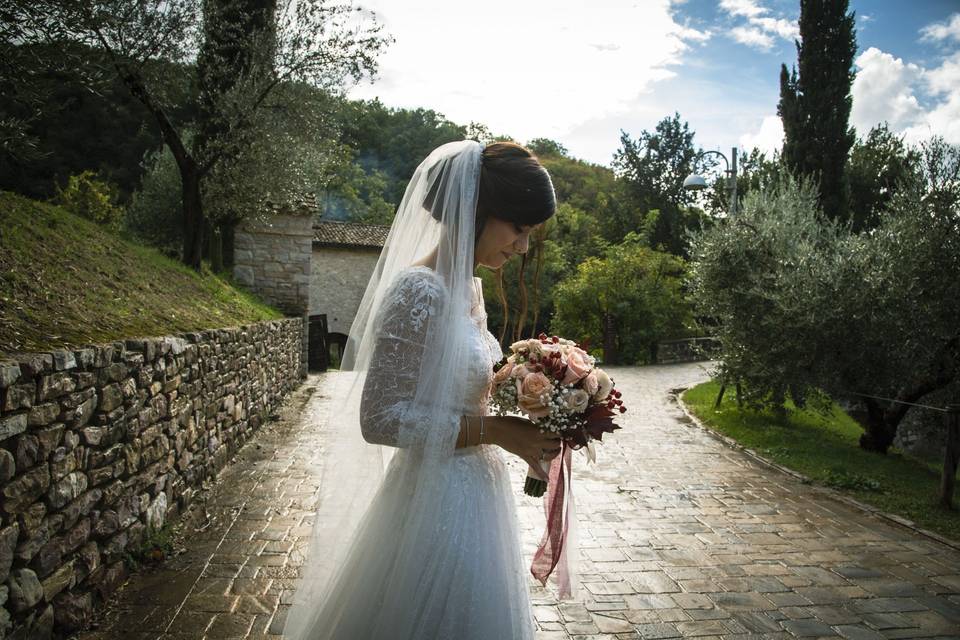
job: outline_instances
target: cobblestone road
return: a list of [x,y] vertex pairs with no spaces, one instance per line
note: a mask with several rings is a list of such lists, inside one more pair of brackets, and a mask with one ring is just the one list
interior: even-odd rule
[[[599,448],[599,465],[589,467],[575,456],[584,586],[580,601],[560,603],[530,578],[540,639],[701,638],[960,638],[960,552],[811,490],[792,477],[760,465],[689,424],[669,396],[669,389],[706,379],[704,364],[610,369],[630,406],[621,431]],[[311,463],[324,438],[318,427],[329,409],[323,394],[329,380],[314,374],[284,405],[281,421],[269,423],[238,455],[236,463],[225,470],[207,498],[205,529],[188,532],[185,552],[159,569],[137,574],[121,592],[96,631],[82,636],[83,640],[278,638],[297,567],[296,545],[307,541],[311,525],[305,508],[317,486]],[[515,488],[528,559],[544,524],[540,501],[521,495],[523,468],[517,461]]]

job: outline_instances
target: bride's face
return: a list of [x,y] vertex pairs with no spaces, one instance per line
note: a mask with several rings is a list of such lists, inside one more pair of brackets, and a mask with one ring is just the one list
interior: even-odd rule
[[485,224],[475,250],[475,258],[478,265],[483,265],[492,269],[496,269],[503,265],[509,258],[518,253],[525,253],[528,249],[530,232],[536,227],[532,225],[520,225],[491,216],[489,216]]

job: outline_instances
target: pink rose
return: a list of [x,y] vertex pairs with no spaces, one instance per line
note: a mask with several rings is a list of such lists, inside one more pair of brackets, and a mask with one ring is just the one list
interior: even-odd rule
[[552,384],[549,378],[540,372],[534,372],[518,381],[518,407],[525,412],[532,418],[543,417],[549,415],[549,397],[552,393]]
[[494,374],[493,380],[493,384],[498,386],[508,380],[514,368],[514,363],[509,361]]
[[519,381],[526,377],[531,371],[524,364],[514,366],[511,376]]
[[583,388],[591,397],[595,395],[599,389],[599,381],[596,372],[592,370],[583,380]]
[[561,384],[567,385],[575,383],[587,376],[590,371],[591,366],[583,356],[583,352],[575,349],[570,352],[567,357],[567,372]]

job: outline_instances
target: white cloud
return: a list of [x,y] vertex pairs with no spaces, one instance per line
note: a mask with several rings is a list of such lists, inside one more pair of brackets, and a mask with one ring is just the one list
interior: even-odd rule
[[774,151],[779,151],[782,147],[784,133],[780,117],[776,115],[768,115],[763,118],[759,130],[755,133],[749,133],[742,135],[739,139],[740,148],[744,151],[748,152],[755,147],[766,153],[770,158]]
[[760,16],[768,10],[762,7],[754,0],[721,0],[720,7],[731,15],[736,16],[743,16],[749,18]]
[[948,20],[941,22],[933,23],[923,28],[921,31],[922,40],[929,41],[940,41],[950,39],[960,41],[960,13],[956,13],[951,15]]
[[854,60],[858,71],[852,87],[853,103],[851,113],[851,123],[863,134],[876,124],[886,121],[894,130],[900,130],[915,123],[924,113],[915,94],[914,86],[924,72],[919,66],[904,61],[871,46]]
[[893,130],[904,135],[908,142],[914,143],[934,135],[942,135],[948,142],[960,144],[960,51],[944,59],[938,66],[928,69],[895,57],[872,46],[855,60],[858,72],[852,88],[853,101],[851,122],[862,135],[872,127],[886,120]]
[[538,1],[488,0],[482,8],[441,0],[368,0],[363,6],[376,12],[395,41],[380,58],[380,72],[377,81],[352,88],[349,93],[352,98],[379,98],[390,107],[430,107],[457,123],[482,122],[495,132],[513,136],[522,141],[538,137],[559,137],[579,123],[604,115],[624,112],[634,97],[651,89],[655,83],[673,76],[684,52],[709,40],[710,34],[680,23],[670,0],[647,0],[630,5],[614,0],[598,0],[586,11],[581,2],[570,0]]
[[916,125],[906,128],[905,132],[907,140],[915,142],[935,134],[942,135],[949,142],[960,144],[960,50],[942,62],[940,66],[925,72],[924,76],[925,84],[930,93],[939,98],[940,102],[932,107]]
[[799,38],[799,28],[797,22],[781,18],[772,17],[768,15],[769,9],[763,6],[756,0],[721,0],[719,7],[733,17],[739,17],[746,18],[746,23],[733,27],[730,31],[730,36],[736,41],[746,45],[766,51],[774,45],[774,38],[780,38],[792,41]]
[[730,34],[735,40],[743,44],[764,50],[769,50],[773,44],[773,38],[759,29],[743,26],[733,27]]
[[766,17],[762,17],[751,20],[751,23],[756,25],[766,32],[771,33],[788,40],[793,40],[799,38],[799,26],[795,21],[791,21],[784,19],[778,19]]

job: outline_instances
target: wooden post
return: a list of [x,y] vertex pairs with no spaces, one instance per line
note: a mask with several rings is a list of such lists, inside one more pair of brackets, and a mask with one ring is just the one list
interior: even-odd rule
[[947,433],[940,494],[940,504],[948,509],[953,509],[952,502],[956,478],[957,467],[960,456],[960,404],[952,404],[947,407],[946,419]]

